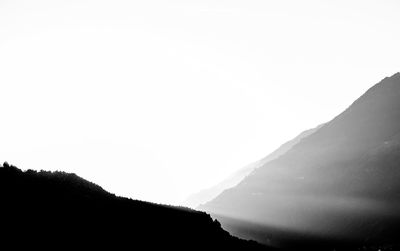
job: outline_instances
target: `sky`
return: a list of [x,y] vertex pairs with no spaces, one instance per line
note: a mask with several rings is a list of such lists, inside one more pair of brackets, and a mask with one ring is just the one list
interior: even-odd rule
[[368,89],[385,77],[400,71],[400,35],[398,28],[400,21],[400,4],[396,1],[290,0],[272,1],[232,0],[172,1],[150,0],[143,1],[113,0],[0,0],[0,161],[6,161],[23,169],[61,170],[75,173],[100,185],[111,192],[137,199],[170,204],[178,204],[191,194],[215,184],[242,167],[263,157],[302,131],[328,121],[341,112]]

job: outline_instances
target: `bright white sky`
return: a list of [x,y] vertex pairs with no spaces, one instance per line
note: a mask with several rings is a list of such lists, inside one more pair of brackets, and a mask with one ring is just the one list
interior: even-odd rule
[[109,191],[134,198],[173,204],[183,200],[187,195],[214,184],[243,166],[264,156],[284,142],[304,130],[329,120],[342,111],[367,89],[385,77],[400,71],[400,3],[396,0],[359,1],[295,0],[290,1],[212,0],[191,1],[43,0],[0,0],[0,108],[1,114],[0,137],[0,161],[6,160],[23,169],[44,169],[74,172],[101,185]]

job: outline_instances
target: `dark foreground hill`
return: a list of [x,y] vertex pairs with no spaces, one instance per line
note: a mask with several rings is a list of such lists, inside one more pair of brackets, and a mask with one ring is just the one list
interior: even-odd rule
[[[317,131],[302,140],[287,152],[278,158],[263,165],[254,171],[235,187],[225,191],[219,196],[200,208],[217,217],[225,229],[240,237],[249,238],[279,246],[295,246],[314,247],[321,244],[329,250],[340,245],[379,246],[374,250],[395,250],[393,246],[400,244],[400,72],[383,80],[371,88],[342,113]],[[323,250],[321,246],[316,250]]]
[[12,249],[27,248],[33,249],[37,248],[57,250],[65,249],[78,250],[84,248],[93,250],[103,248],[114,250],[238,250],[265,250],[266,248],[254,242],[242,240],[232,236],[221,228],[220,224],[205,213],[188,209],[160,205],[118,197],[105,191],[100,187],[81,178],[76,175],[62,172],[38,172],[30,170],[24,172],[15,167],[5,163],[0,169],[0,206],[1,246],[12,245]]

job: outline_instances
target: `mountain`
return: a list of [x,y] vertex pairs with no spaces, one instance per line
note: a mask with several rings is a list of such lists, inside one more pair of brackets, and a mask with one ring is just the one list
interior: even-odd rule
[[0,166],[0,214],[2,246],[11,245],[9,249],[31,249],[35,248],[57,250],[69,249],[74,250],[84,248],[93,250],[97,249],[116,250],[210,250],[214,249],[225,250],[271,250],[252,241],[245,241],[232,236],[221,228],[220,224],[205,213],[185,208],[160,205],[119,197],[107,192],[100,187],[81,178],[76,175],[62,172],[38,172],[30,170],[24,172],[6,163]]
[[195,208],[202,204],[208,202],[217,196],[223,191],[236,185],[245,177],[251,172],[255,169],[255,162],[249,165],[240,169],[221,182],[209,188],[200,191],[189,196],[186,200],[181,203],[183,205],[191,208]]
[[305,138],[280,157],[265,164],[255,170],[236,186],[225,191],[212,201],[200,207],[217,218],[228,231],[243,238],[252,238],[261,242],[279,246],[315,245],[316,243],[330,247],[339,243],[349,245],[398,245],[400,228],[400,73],[384,79],[370,89],[342,113],[311,135]]
[[183,205],[191,208],[195,208],[205,203],[210,201],[216,197],[225,190],[235,186],[254,170],[259,167],[272,160],[277,158],[285,153],[289,150],[295,145],[302,139],[310,135],[319,129],[322,125],[315,128],[307,130],[301,133],[293,139],[287,142],[282,145],[277,149],[262,159],[258,161],[252,163],[240,169],[218,184],[207,189],[205,189],[188,197],[182,204]]

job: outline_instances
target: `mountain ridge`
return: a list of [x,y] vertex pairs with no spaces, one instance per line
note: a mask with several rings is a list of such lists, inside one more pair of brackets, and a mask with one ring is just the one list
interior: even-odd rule
[[[212,201],[199,208],[208,212],[220,219],[228,217],[263,224],[268,228],[288,229],[308,235],[317,235],[321,238],[348,238],[360,243],[365,238],[372,242],[394,241],[398,237],[392,230],[399,230],[400,216],[397,212],[400,199],[399,171],[400,155],[396,144],[385,143],[392,139],[396,142],[396,137],[400,132],[400,74],[396,72],[393,76],[385,78],[367,91],[344,111],[327,123],[319,130],[297,144],[286,153],[257,169],[236,186],[224,192]],[[222,225],[231,225],[226,229],[242,237],[252,238],[268,244],[268,230],[261,234],[249,234],[253,229],[240,230],[240,226],[226,220],[221,220]],[[365,171],[375,169],[375,173]],[[381,149],[375,153],[373,149]],[[278,246],[283,243],[278,240]],[[284,240],[288,242],[295,240]]]
[[196,208],[201,205],[210,201],[216,197],[225,190],[235,186],[239,184],[245,177],[251,174],[254,170],[268,162],[272,160],[277,158],[285,153],[304,138],[310,135],[316,131],[324,125],[324,123],[314,128],[303,131],[294,138],[284,143],[265,157],[244,167],[241,168],[219,183],[209,188],[202,190],[197,193],[193,194],[186,199],[181,205],[187,206],[192,208]]
[[116,251],[128,248],[151,249],[167,249],[171,248],[175,250],[222,248],[238,250],[271,250],[253,241],[246,241],[232,236],[222,228],[217,220],[213,220],[208,214],[187,208],[168,206],[119,197],[106,191],[99,186],[76,175],[62,172],[35,171],[31,170],[23,171],[5,162],[0,168],[0,196],[1,206],[0,211],[2,226],[2,245],[10,244],[15,248],[28,248],[38,247],[45,249],[96,248],[111,248]]

